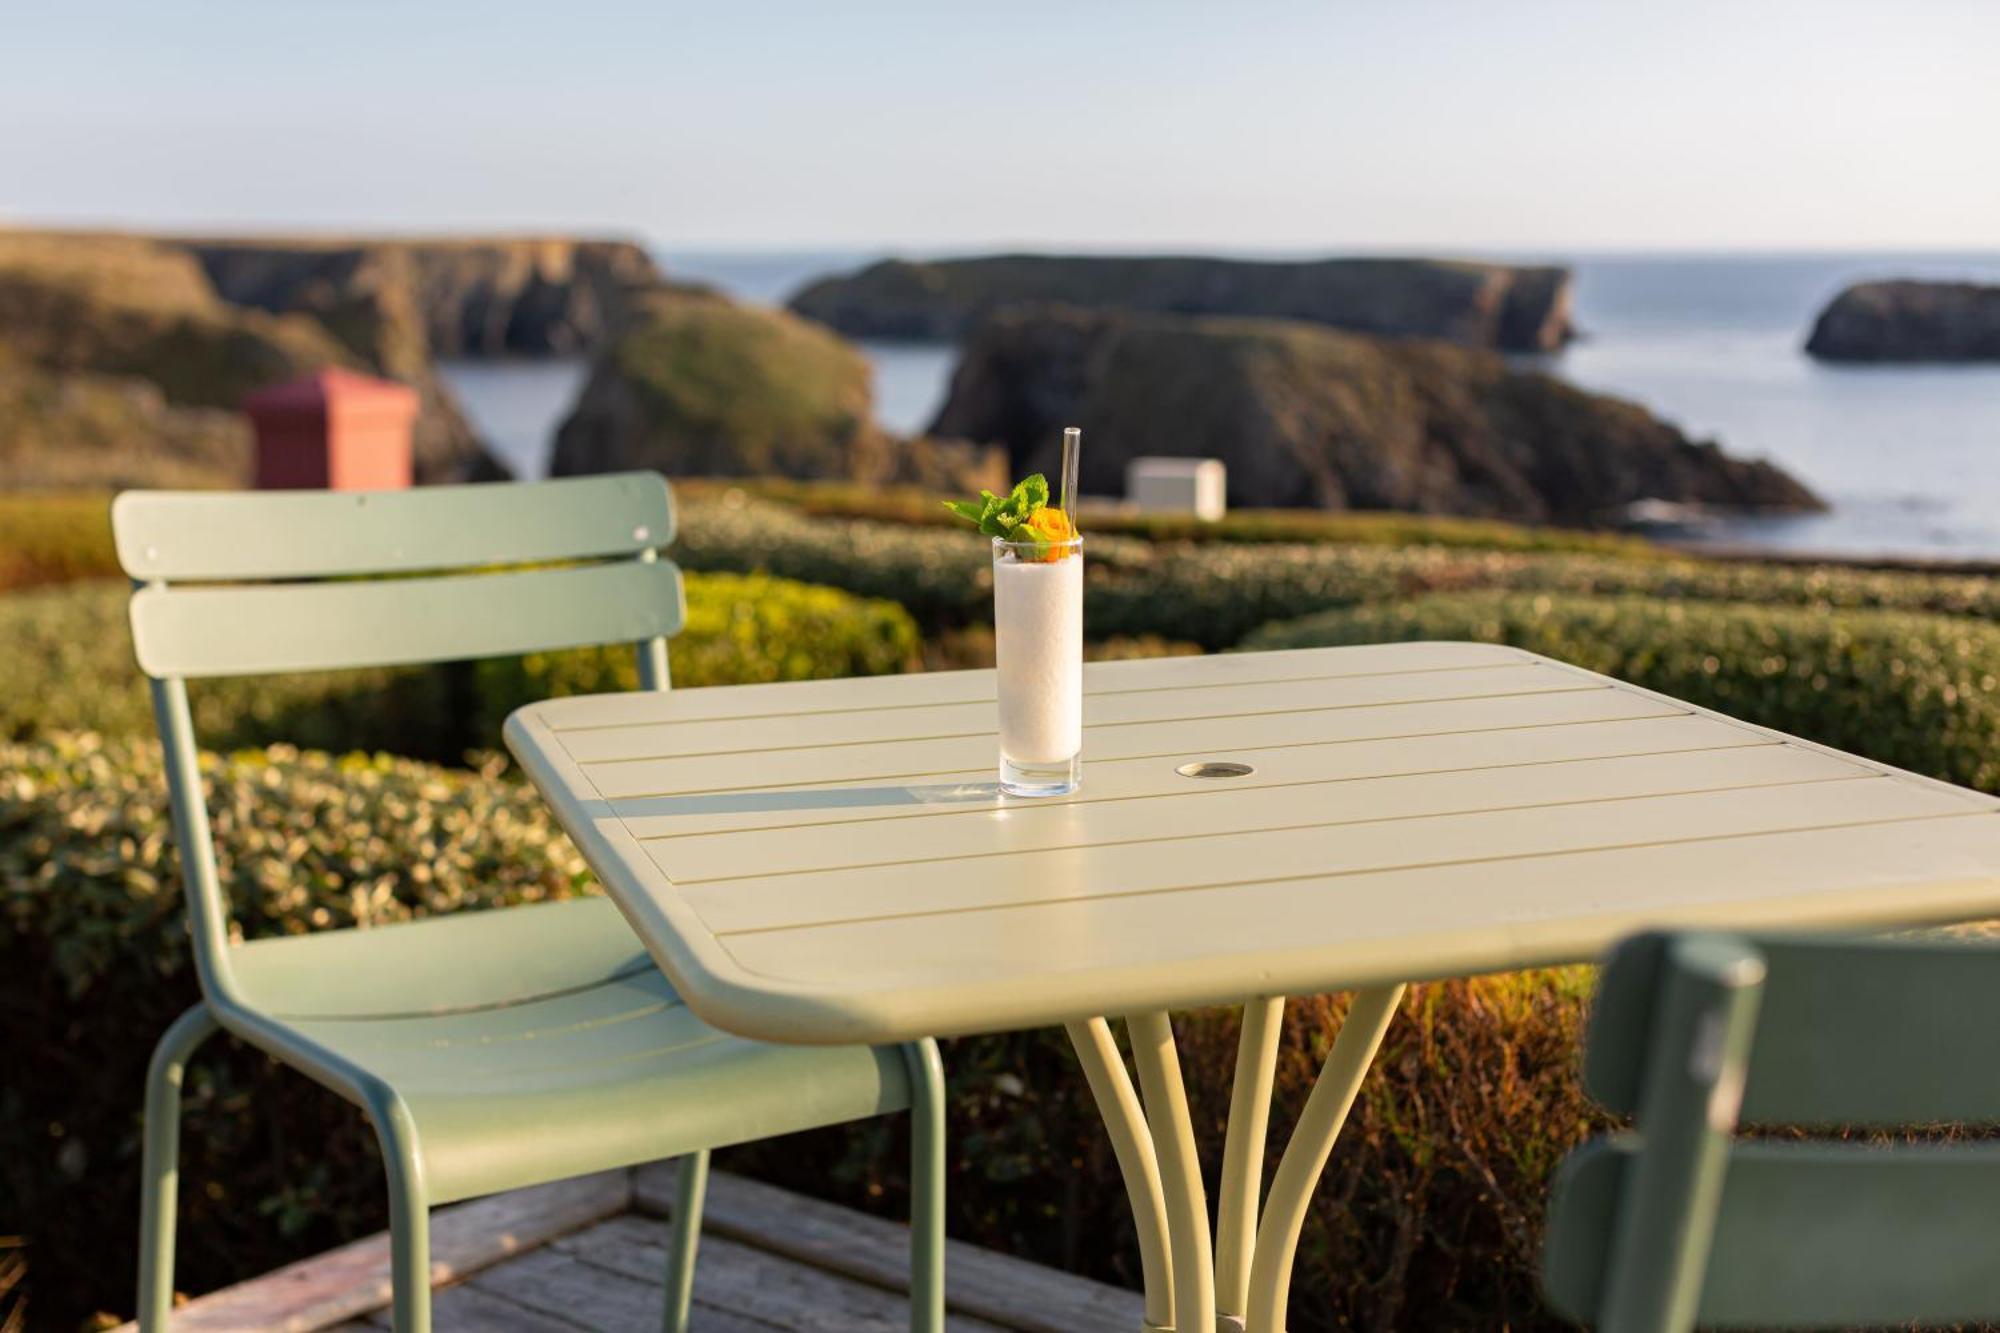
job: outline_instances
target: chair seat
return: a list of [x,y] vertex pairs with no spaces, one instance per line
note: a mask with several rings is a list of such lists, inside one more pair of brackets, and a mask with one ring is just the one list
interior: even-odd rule
[[[908,1078],[897,1048],[779,1046],[735,1037],[709,1026],[687,1009],[610,901],[592,898],[431,919],[411,924],[252,941],[233,950],[234,972],[247,1003],[305,1040],[330,1050],[395,1087],[414,1117],[429,1199],[436,1203],[857,1119],[909,1106]],[[283,1040],[259,1042],[284,1058]]]

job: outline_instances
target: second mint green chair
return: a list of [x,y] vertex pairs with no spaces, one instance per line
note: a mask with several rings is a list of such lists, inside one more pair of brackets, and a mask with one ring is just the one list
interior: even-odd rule
[[1686,934],[1639,936],[1621,945],[1606,964],[1592,1018],[1584,1071],[1587,1088],[1605,1107],[1635,1117],[1635,1131],[1594,1141],[1573,1154],[1556,1181],[1544,1258],[1545,1292],[1559,1311],[1609,1333],[1683,1333],[1696,1327],[1815,1328],[1954,1323],[2000,1317],[2000,1144],[1990,1141],[1871,1144],[1833,1138],[1737,1138],[1738,1127],[1877,1128],[2000,1121],[2000,949],[1959,942]]
[[393,493],[124,493],[112,505],[119,560],[136,585],[130,617],[140,668],[152,680],[202,999],[167,1031],[156,1050],[147,1086],[139,1327],[166,1330],[172,1290],[180,1087],[192,1051],[221,1028],[349,1099],[371,1119],[388,1169],[396,1328],[421,1333],[430,1327],[428,1208],[459,1199],[669,1157],[683,1158],[668,1279],[667,1329],[685,1327],[709,1149],[909,1108],[913,1111],[912,1327],[934,1333],[943,1326],[943,1088],[938,1053],[930,1041],[895,1048],[774,1046],[736,1038],[703,1024],[680,1001],[611,902],[598,898],[436,918],[403,925],[236,942],[211,838],[185,681],[190,678],[463,660],[616,642],[635,644],[643,687],[668,688],[666,642],[685,618],[680,572],[656,553],[673,535],[671,496],[659,475],[638,473],[531,484],[440,487]]

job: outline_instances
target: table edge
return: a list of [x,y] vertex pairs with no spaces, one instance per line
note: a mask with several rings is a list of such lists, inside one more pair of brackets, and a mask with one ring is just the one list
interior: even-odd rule
[[[1635,910],[1427,937],[1421,958],[1408,949],[1320,944],[1276,954],[1260,953],[1251,968],[1236,954],[1178,963],[1172,984],[1161,984],[1162,963],[1036,978],[1032,984],[996,981],[944,989],[871,991],[797,984],[761,975],[740,965],[673,888],[673,882],[616,817],[598,819],[557,794],[594,789],[538,711],[541,700],[514,709],[502,727],[506,744],[657,964],[698,1018],[737,1035],[785,1044],[886,1044],[921,1038],[1028,1029],[1104,1014],[1231,1004],[1256,995],[1288,996],[1590,962],[1623,935],[1663,925],[1655,915]],[[2000,875],[1914,882],[1905,894],[1874,887],[1726,903],[1676,916],[1675,929],[1850,929],[1916,927],[1977,919],[2000,910]],[[1488,645],[1801,747],[1853,761],[1935,788],[1966,794],[1971,790],[1864,758],[1511,645]],[[669,892],[651,892],[649,880]]]

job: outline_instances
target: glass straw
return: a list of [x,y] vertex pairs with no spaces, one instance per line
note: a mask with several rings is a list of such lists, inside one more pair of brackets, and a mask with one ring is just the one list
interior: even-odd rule
[[1077,483],[1081,433],[1080,428],[1070,427],[1065,429],[1063,434],[1059,502],[1059,506],[1069,523],[1073,535],[1077,530],[1076,516],[1072,503]]

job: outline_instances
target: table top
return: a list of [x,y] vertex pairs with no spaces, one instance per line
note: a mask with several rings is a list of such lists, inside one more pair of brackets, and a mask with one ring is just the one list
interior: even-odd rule
[[[508,743],[685,1000],[707,1021],[748,1036],[790,1042],[889,1041],[1490,971],[1593,958],[1623,933],[1650,925],[1810,926],[1918,924],[2000,915],[2000,803],[1515,649],[1481,644],[1420,643],[1091,664],[1086,669],[1086,764],[1075,796],[1021,801],[997,793],[995,675],[980,671],[555,699],[520,709],[507,722]],[[1251,766],[1246,776],[1182,777],[1180,766],[1217,759]]]

